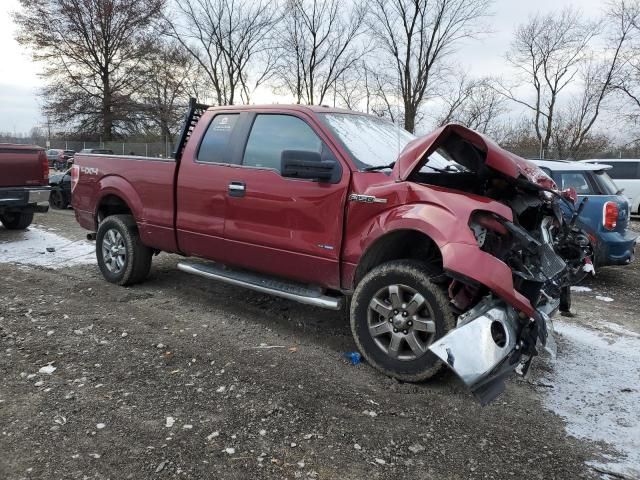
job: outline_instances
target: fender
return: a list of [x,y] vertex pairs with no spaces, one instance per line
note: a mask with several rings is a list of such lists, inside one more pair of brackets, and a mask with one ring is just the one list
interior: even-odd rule
[[[534,310],[530,302],[514,288],[511,269],[501,261],[480,249],[471,230],[467,225],[471,214],[477,210],[499,210],[500,215],[506,213],[502,208],[494,209],[489,205],[469,199],[463,208],[450,208],[446,206],[432,203],[420,203],[398,206],[373,219],[360,230],[360,234],[345,246],[345,260],[356,251],[362,252],[352,264],[357,265],[360,260],[376,241],[388,234],[403,230],[412,230],[422,233],[432,239],[441,252],[445,270],[477,282],[487,287],[515,308],[529,315],[533,314]],[[355,272],[355,268],[346,270],[345,284],[352,285]]]
[[116,196],[123,200],[129,207],[135,219],[138,224],[145,222],[142,202],[134,187],[125,179],[117,175],[106,175],[97,182],[96,189],[98,194],[94,206],[94,218],[97,218],[99,207],[104,198],[110,195]]

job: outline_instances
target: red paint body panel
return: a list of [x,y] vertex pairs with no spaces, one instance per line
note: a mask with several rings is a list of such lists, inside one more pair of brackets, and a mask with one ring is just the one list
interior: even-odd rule
[[0,146],[0,187],[37,186],[48,186],[48,178],[45,174],[43,167],[43,161],[40,155],[44,155],[44,149],[40,147],[32,145],[26,145],[8,144],[2,143]]
[[[477,210],[491,211],[509,220],[514,219],[508,206],[488,198],[444,188],[408,182],[406,178],[448,133],[455,132],[487,152],[486,164],[508,176],[532,178],[536,173],[526,161],[505,152],[483,136],[458,126],[448,126],[409,144],[399,158],[392,175],[375,172],[359,172],[346,152],[316,117],[316,112],[334,111],[320,107],[286,106],[273,105],[268,107],[246,106],[213,108],[203,115],[187,143],[180,164],[143,158],[96,155],[77,155],[75,161],[81,176],[72,196],[77,219],[86,228],[95,230],[95,216],[101,200],[107,195],[117,195],[129,205],[140,226],[144,243],[160,250],[183,253],[335,289],[354,289],[353,280],[358,263],[367,250],[384,235],[400,230],[416,230],[432,238],[442,251],[444,267],[487,286],[506,301],[527,314],[533,311],[530,303],[513,288],[512,274],[508,266],[480,250],[468,225],[471,214]],[[215,113],[228,111],[285,113],[303,118],[327,144],[343,167],[340,183],[332,184],[284,178],[273,170],[222,164],[203,164],[196,161],[198,145]],[[366,203],[346,200],[353,193],[384,199],[387,203]],[[245,196],[237,198],[229,195],[228,184],[241,181],[246,187]]]
[[[122,199],[130,208],[138,224],[141,237],[146,245],[160,250],[172,252],[177,251],[174,232],[173,218],[174,212],[173,181],[176,165],[175,161],[132,156],[128,157],[122,156],[87,154],[76,154],[75,163],[79,169],[79,180],[73,191],[72,200],[77,220],[84,227],[95,232],[97,214],[101,203],[111,195]],[[89,225],[89,213],[92,217]]]

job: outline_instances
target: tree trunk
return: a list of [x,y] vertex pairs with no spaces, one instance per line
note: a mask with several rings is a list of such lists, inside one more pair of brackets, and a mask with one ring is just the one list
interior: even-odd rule
[[103,128],[103,141],[109,141],[113,140],[113,122],[112,99],[112,95],[110,87],[110,80],[108,74],[103,76],[103,91],[102,106]]
[[404,116],[404,127],[408,132],[414,133],[415,127],[416,114],[416,110],[412,105],[405,101]]

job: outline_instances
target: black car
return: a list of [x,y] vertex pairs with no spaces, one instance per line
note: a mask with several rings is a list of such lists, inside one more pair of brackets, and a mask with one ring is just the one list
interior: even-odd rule
[[62,173],[49,176],[49,183],[51,190],[49,200],[50,206],[56,209],[65,209],[71,204],[71,171],[70,169]]

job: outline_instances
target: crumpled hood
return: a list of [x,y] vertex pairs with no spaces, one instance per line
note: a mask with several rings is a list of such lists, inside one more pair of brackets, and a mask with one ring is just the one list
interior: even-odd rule
[[394,178],[404,181],[415,171],[420,169],[432,153],[441,148],[445,150],[449,157],[472,171],[477,171],[478,161],[482,162],[488,167],[508,177],[516,179],[522,177],[533,183],[543,187],[553,189],[557,188],[552,179],[533,163],[503,149],[486,136],[458,124],[448,124],[427,135],[418,138],[409,143],[400,154],[394,167],[393,174]]

